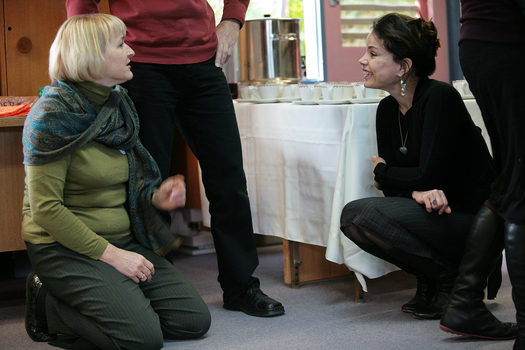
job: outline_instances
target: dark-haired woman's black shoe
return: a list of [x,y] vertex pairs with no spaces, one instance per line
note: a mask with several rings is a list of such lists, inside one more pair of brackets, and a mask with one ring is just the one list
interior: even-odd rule
[[418,310],[426,308],[432,301],[436,293],[436,285],[434,281],[430,281],[429,279],[422,275],[416,275],[417,281],[417,288],[415,296],[408,302],[401,306],[402,311],[408,313],[412,313]]
[[454,286],[454,282],[457,275],[456,273],[451,273],[447,272],[442,274],[439,278],[437,282],[437,292],[434,297],[430,304],[426,308],[419,309],[413,312],[413,317],[420,319],[426,319],[431,320],[440,319],[444,311],[450,296],[452,290]]
[[28,275],[26,282],[26,301],[25,324],[26,332],[33,341],[44,342],[52,341],[56,339],[56,335],[49,335],[48,330],[47,323],[41,319],[37,318],[37,301],[42,287],[42,283],[34,271]]

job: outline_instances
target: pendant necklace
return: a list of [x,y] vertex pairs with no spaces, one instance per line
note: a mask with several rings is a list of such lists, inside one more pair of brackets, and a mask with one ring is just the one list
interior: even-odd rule
[[399,149],[400,152],[404,155],[408,154],[407,153],[406,143],[408,136],[408,129],[405,137],[403,141],[403,139],[402,130],[400,120],[400,109],[398,109],[398,121],[401,139],[401,146]]

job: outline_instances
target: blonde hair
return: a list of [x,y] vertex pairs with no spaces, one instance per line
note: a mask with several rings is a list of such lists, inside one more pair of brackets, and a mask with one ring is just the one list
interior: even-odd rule
[[49,65],[49,74],[51,81],[58,80],[76,82],[91,81],[102,78],[102,73],[105,66],[105,61],[104,54],[111,35],[125,35],[126,31],[126,27],[122,20],[112,15],[96,13],[98,14],[79,15],[74,16],[65,21],[60,28],[50,48]]

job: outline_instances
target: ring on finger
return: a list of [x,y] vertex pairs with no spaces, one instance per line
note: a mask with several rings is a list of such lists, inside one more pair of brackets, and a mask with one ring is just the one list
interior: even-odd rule
[[435,199],[432,201],[432,205],[436,206],[437,205],[437,201]]
[[146,278],[146,274],[145,276],[144,272],[140,278],[141,281],[143,279]]

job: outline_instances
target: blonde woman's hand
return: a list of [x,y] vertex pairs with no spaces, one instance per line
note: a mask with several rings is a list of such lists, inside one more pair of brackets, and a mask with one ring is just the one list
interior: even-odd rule
[[151,281],[152,277],[155,273],[154,265],[143,256],[137,253],[115,247],[110,242],[99,259],[100,260],[114,267],[118,271],[131,279],[136,283],[143,282],[147,282]]
[[420,204],[425,205],[427,212],[438,211],[439,216],[444,213],[450,214],[452,210],[451,209],[448,204],[448,201],[443,191],[435,189],[428,191],[413,191],[412,196],[415,201]]
[[184,180],[184,176],[180,175],[176,175],[171,177],[167,179],[161,184],[159,188],[154,194],[152,198],[152,203],[157,209],[162,210],[169,211],[181,207],[185,205],[186,197],[186,189]]

